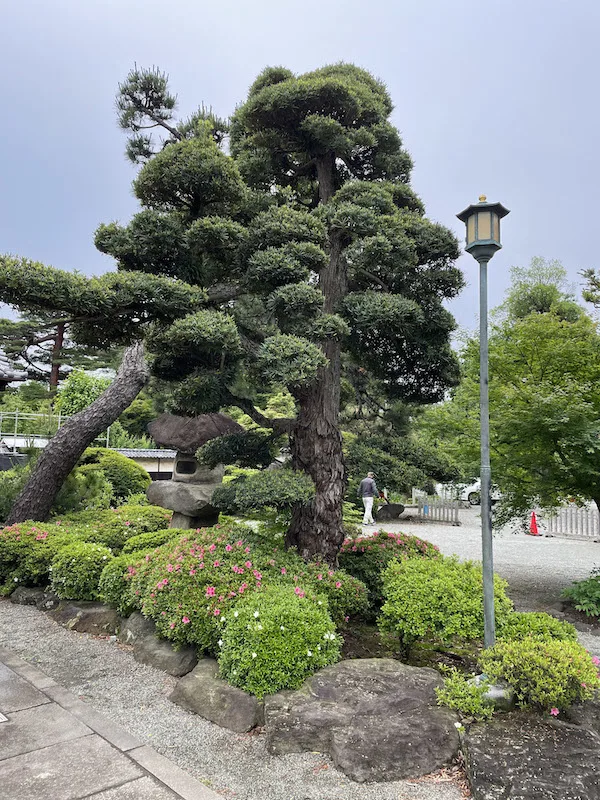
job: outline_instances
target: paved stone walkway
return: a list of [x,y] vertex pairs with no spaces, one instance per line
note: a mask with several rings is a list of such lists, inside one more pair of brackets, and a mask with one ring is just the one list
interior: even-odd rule
[[3,800],[168,800],[217,800],[219,796],[201,784],[167,759],[83,702],[43,673],[4,648],[0,648],[0,795]]

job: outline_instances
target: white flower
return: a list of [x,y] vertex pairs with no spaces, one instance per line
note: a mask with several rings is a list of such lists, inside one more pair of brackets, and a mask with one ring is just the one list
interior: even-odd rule
[[237,617],[239,616],[239,612],[238,611],[234,611],[234,617],[238,618]]
[[330,632],[326,633],[325,633],[323,638],[326,640],[335,640],[336,637],[334,633]]
[[286,630],[285,629],[285,628],[282,624],[280,627],[281,632],[282,631]]
[[317,645],[317,649],[320,651],[321,650],[321,646],[319,645]]
[[103,560],[107,560],[107,556],[103,556],[102,559]]
[[463,729],[463,726],[461,722],[455,722],[454,725],[457,729]]
[[18,582],[19,580],[19,578],[18,577],[14,577],[14,582]]
[[307,655],[310,657],[312,657],[312,652],[311,650],[307,650]]
[[319,600],[318,603],[318,605],[322,605],[322,601]]
[[263,626],[261,624],[257,624],[256,629],[257,630],[261,631],[263,628]]
[[218,646],[221,647],[222,647],[223,643],[224,642],[220,639],[218,642]]
[[252,652],[252,657],[253,659],[257,657],[257,653],[256,652]]
[[254,617],[257,618],[259,617],[259,612],[257,611],[254,612]]

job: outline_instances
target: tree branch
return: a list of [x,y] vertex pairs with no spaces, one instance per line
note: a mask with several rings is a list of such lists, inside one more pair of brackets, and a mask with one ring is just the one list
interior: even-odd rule
[[262,427],[271,429],[277,434],[289,433],[293,430],[296,421],[292,418],[278,418],[272,419],[267,417],[256,408],[250,399],[239,397],[228,391],[228,402],[237,407],[250,417],[253,421]]

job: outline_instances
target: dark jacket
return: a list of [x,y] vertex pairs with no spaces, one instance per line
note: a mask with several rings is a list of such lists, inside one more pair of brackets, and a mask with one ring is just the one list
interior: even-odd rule
[[378,491],[375,482],[373,478],[365,477],[361,482],[358,489],[358,497],[378,497]]

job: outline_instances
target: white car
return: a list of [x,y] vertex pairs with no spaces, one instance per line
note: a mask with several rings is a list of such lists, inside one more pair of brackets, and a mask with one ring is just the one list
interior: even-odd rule
[[[480,504],[481,482],[479,478],[468,484],[453,484],[439,485],[436,489],[437,493],[442,497],[464,501],[474,506]],[[492,486],[491,495],[491,502],[494,504],[501,499],[501,495],[497,487]]]

